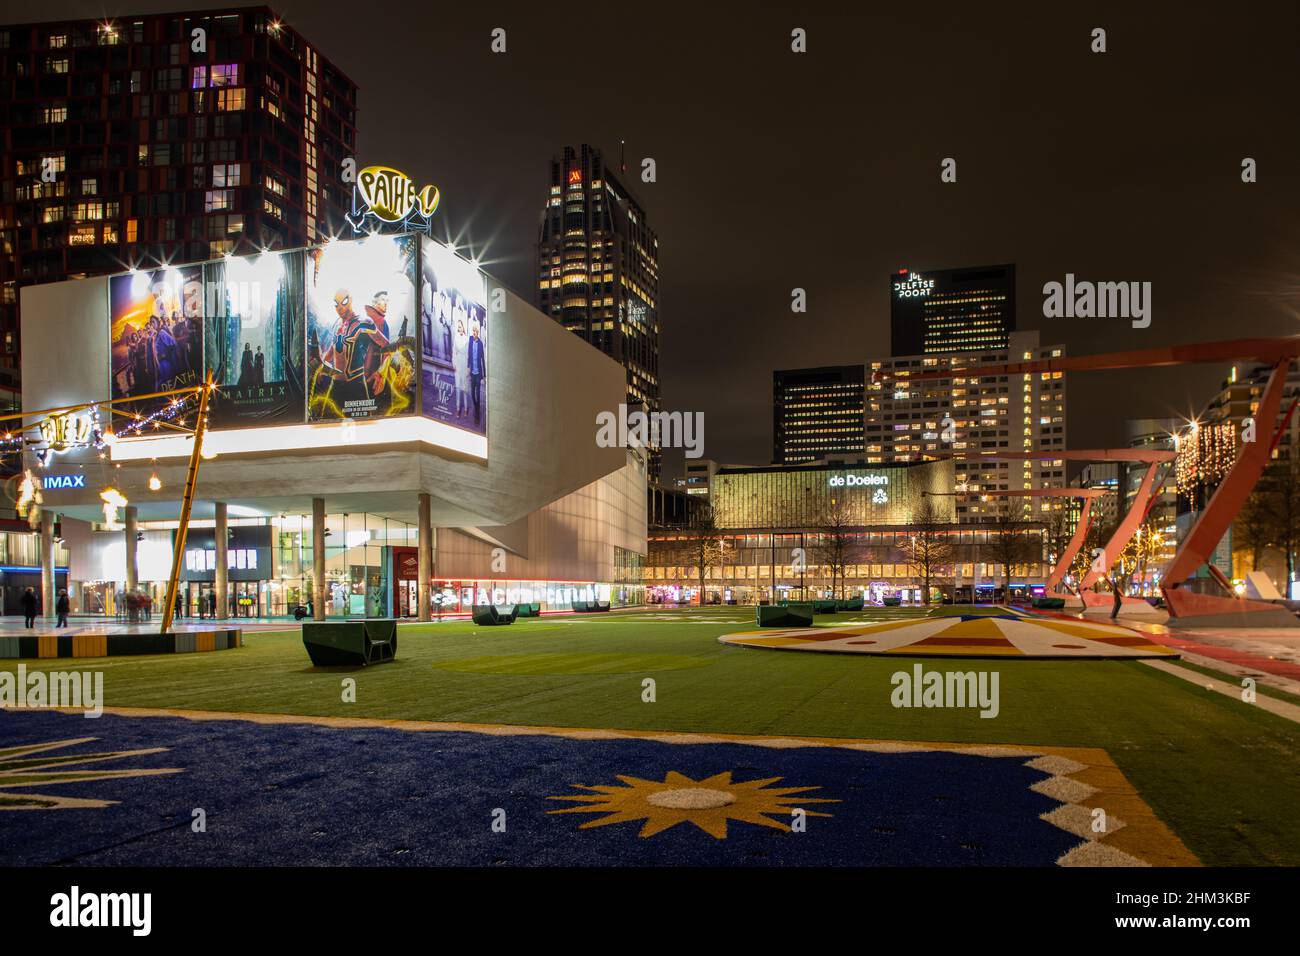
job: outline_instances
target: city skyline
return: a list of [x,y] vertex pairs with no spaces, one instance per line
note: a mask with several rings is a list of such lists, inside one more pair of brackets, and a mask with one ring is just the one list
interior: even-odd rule
[[[889,353],[889,303],[879,276],[906,267],[958,267],[985,262],[1015,262],[1019,276],[1017,327],[1063,342],[1072,354],[1224,338],[1244,322],[1260,336],[1292,333],[1300,262],[1286,214],[1300,205],[1300,185],[1284,164],[1300,144],[1292,125],[1276,122],[1286,29],[1183,7],[1176,22],[1156,11],[1044,11],[1025,6],[989,13],[957,12],[945,31],[929,31],[927,13],[903,10],[841,18],[762,10],[740,22],[721,12],[695,11],[690,31],[671,20],[564,25],[505,4],[488,14],[456,9],[385,35],[385,55],[363,53],[345,6],[328,2],[274,7],[359,85],[359,159],[396,166],[443,191],[434,232],[471,245],[489,272],[525,296],[532,289],[538,209],[546,194],[545,162],[568,142],[589,142],[615,157],[626,140],[627,176],[661,236],[662,401],[665,409],[707,413],[707,456],[722,461],[765,461],[772,443],[767,401],[773,369],[866,362]],[[1124,387],[1126,373],[1098,373],[1078,381],[1072,430],[1080,445],[1116,443],[1118,418],[1193,416],[1215,391],[1226,366],[1153,371],[1143,392]],[[1144,330],[1117,319],[1047,319],[1040,314],[1041,288],[1070,274],[1097,281],[1152,281],[1154,322]],[[961,100],[989,105],[973,114],[954,111],[949,73],[911,73],[906,91],[889,84],[924,31],[932,57],[981,65],[960,88]],[[84,3],[55,0],[39,9],[0,7],[6,24],[95,14]],[[560,110],[541,110],[520,92],[519,77],[550,72]],[[674,48],[679,69],[638,79],[618,64]],[[1159,86],[1211,32],[1217,53],[1178,82]],[[588,70],[566,75],[550,69],[557,43],[585,48]],[[139,2],[109,12],[123,15],[205,8],[209,4]],[[747,76],[758,94],[728,106],[726,77]],[[412,89],[429,82],[427,121],[411,123]],[[1094,21],[1109,30],[1109,52],[1093,55],[1087,41]],[[788,53],[792,25],[808,30],[808,55]],[[710,130],[724,105],[737,122],[723,137]],[[645,156],[656,160],[657,182],[643,183],[637,173]],[[1258,183],[1241,182],[1242,158],[1258,161]],[[490,30],[506,29],[507,52],[492,54]],[[940,182],[940,162],[957,159],[957,182]],[[808,312],[791,312],[791,291],[806,291]],[[681,473],[681,452],[668,451],[665,476]],[[1042,77],[1006,100],[1016,76]],[[420,64],[430,48],[440,52],[436,75]],[[992,45],[1000,54],[993,62],[975,53]]]

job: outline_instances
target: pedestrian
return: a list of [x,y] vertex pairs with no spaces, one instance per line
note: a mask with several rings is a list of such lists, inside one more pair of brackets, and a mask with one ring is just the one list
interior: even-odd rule
[[21,599],[25,617],[25,627],[29,629],[34,627],[34,623],[37,611],[37,599],[33,587],[27,587]]
[[66,590],[60,590],[56,605],[57,618],[56,627],[68,627],[68,616],[70,608],[69,598]]
[[215,620],[217,609],[217,598],[214,590],[209,592],[208,596],[210,617]]

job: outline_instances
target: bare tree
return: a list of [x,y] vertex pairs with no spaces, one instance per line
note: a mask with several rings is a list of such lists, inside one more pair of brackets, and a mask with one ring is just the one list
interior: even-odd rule
[[903,548],[907,562],[915,575],[921,577],[923,582],[923,603],[929,605],[931,580],[953,561],[954,549],[948,533],[946,518],[935,504],[932,496],[924,496],[912,515],[908,530],[909,536]]
[[1150,562],[1159,554],[1163,544],[1158,518],[1149,513],[1143,520],[1133,537],[1128,542],[1118,558],[1119,572],[1116,578],[1126,592],[1134,581],[1140,582],[1144,580]]
[[1274,546],[1275,538],[1271,503],[1268,494],[1257,486],[1234,520],[1233,527],[1234,544],[1239,544],[1249,549],[1251,553],[1251,566],[1254,571],[1260,569],[1265,551]]
[[1300,458],[1293,457],[1288,460],[1277,461],[1270,466],[1260,480],[1256,494],[1263,497],[1263,506],[1273,526],[1272,546],[1282,552],[1286,567],[1286,580],[1288,584],[1294,578],[1297,549],[1300,545]]
[[690,564],[696,568],[699,584],[699,602],[701,607],[706,604],[706,580],[710,569],[721,565],[726,545],[717,526],[713,506],[709,503],[704,501],[692,521],[688,555]]
[[[847,567],[851,564],[856,564],[859,549],[856,536],[853,532],[853,513],[842,500],[832,502],[821,515],[818,525],[819,537],[819,555],[821,562],[830,573],[832,597],[843,597]],[[841,587],[836,587],[837,577]]]
[[987,530],[989,537],[983,549],[987,561],[1002,565],[1004,585],[1004,599],[1010,600],[1010,589],[1014,568],[1029,563],[1037,540],[1031,533],[1033,525],[1022,519],[1011,503],[1013,499],[1004,499],[991,521],[983,522],[981,527]]

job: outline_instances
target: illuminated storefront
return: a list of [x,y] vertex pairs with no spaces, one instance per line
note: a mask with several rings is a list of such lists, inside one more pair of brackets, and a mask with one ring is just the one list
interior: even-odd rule
[[[829,464],[789,467],[720,467],[709,489],[718,533],[705,562],[706,603],[752,603],[777,600],[861,596],[874,603],[897,597],[908,603],[921,603],[923,574],[915,559],[915,518],[929,502],[933,512],[932,532],[944,541],[951,557],[937,564],[931,575],[932,599],[991,600],[1004,590],[1005,574],[998,558],[998,530],[956,523],[951,460],[901,465]],[[699,603],[701,534],[691,527],[655,528],[650,534],[646,576],[648,602]],[[1049,569],[1043,553],[1043,526],[1027,523],[1016,530],[1023,537],[1022,558],[1013,564],[1012,596],[1026,596],[1040,589]]]

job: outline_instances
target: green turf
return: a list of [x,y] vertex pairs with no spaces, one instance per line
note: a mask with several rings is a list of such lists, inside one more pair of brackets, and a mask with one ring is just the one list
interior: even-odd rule
[[[920,661],[927,670],[996,670],[1000,675],[1001,712],[996,719],[981,719],[975,709],[894,709],[890,676],[921,660],[763,650],[721,645],[718,635],[753,628],[752,608],[725,608],[522,620],[509,627],[479,628],[466,622],[401,627],[397,661],[363,669],[313,669],[296,632],[247,632],[245,648],[212,653],[81,661],[25,661],[29,669],[102,669],[107,705],[587,727],[1103,747],[1155,810],[1205,863],[1219,865],[1300,864],[1300,818],[1292,807],[1300,786],[1300,725],[1131,661]],[[892,609],[828,616],[818,624],[921,616],[922,610]],[[356,678],[356,703],[342,702],[341,680]],[[645,678],[654,678],[654,703],[644,702]]]

